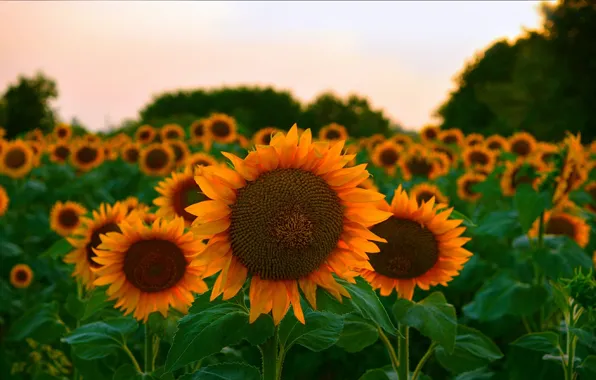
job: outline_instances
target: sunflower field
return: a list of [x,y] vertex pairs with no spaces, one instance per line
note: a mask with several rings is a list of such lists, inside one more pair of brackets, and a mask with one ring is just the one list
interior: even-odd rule
[[168,124],[158,128],[146,124],[129,133],[75,135],[67,124],[59,124],[47,135],[36,129],[14,140],[5,139],[0,128],[0,378],[5,379],[127,380],[132,379],[230,380],[331,379],[344,380],[507,379],[596,379],[596,282],[593,271],[596,255],[596,144],[570,134],[557,144],[539,141],[523,131],[510,136],[470,134],[427,126],[416,134],[376,135],[355,139],[339,123],[323,127],[317,135],[296,126],[268,127],[246,137],[232,116],[214,113],[187,126]]

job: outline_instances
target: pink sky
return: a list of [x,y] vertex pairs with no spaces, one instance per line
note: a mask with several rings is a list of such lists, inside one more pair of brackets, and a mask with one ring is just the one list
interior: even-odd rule
[[373,106],[385,109],[391,117],[409,129],[417,129],[432,120],[431,115],[453,86],[452,78],[473,55],[498,38],[518,36],[523,27],[534,28],[540,23],[535,2],[326,2],[103,2],[0,2],[0,88],[2,92],[20,74],[31,75],[40,69],[56,80],[60,95],[55,104],[60,116],[68,122],[74,115],[92,130],[105,129],[105,121],[115,124],[126,118],[136,118],[139,110],[156,94],[180,88],[215,87],[224,85],[259,84],[290,90],[301,100],[309,100],[324,90],[332,90],[342,96],[354,92],[368,96]]

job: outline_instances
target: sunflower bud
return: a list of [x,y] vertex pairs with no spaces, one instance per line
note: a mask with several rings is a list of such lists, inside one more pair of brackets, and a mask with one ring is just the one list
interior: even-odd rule
[[576,270],[573,278],[560,280],[562,281],[571,297],[580,305],[589,312],[596,310],[596,281],[591,269],[586,275],[580,270]]

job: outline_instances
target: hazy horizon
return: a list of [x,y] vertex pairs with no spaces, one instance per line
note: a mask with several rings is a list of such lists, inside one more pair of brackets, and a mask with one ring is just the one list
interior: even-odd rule
[[140,109],[159,93],[180,89],[246,85],[262,85],[291,91],[300,101],[309,101],[322,92],[330,90],[341,96],[353,93],[368,97],[373,107],[384,109],[391,118],[408,129],[417,129],[432,120],[432,114],[453,88],[453,78],[474,55],[496,40],[504,37],[513,38],[522,33],[522,28],[534,29],[539,26],[538,1],[508,2],[119,2],[47,2],[0,2],[0,16],[7,21],[0,25],[0,84],[2,91],[21,74],[31,75],[40,70],[57,81],[59,97],[54,104],[65,122],[76,116],[90,130],[105,129],[105,120],[112,124],[137,117]]

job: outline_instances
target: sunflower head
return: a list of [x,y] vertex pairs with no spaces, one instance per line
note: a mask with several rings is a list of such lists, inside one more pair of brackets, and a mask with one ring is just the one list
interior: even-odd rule
[[9,203],[10,200],[8,195],[4,187],[0,185],[0,217],[4,215],[6,213]]
[[484,141],[484,136],[480,134],[476,133],[472,133],[468,135],[467,135],[464,140],[464,146],[468,147],[472,147],[480,145],[483,145]]
[[28,141],[32,141],[30,140],[42,142],[44,140],[44,136],[43,132],[40,129],[36,128],[26,133],[24,139]]
[[16,288],[28,288],[33,280],[33,272],[30,267],[26,264],[17,264],[11,269],[10,276],[10,281],[12,285]]
[[49,147],[49,154],[51,162],[59,163],[63,163],[67,162],[71,154],[71,149],[69,143],[60,141]]
[[535,189],[536,189],[547,169],[541,162],[533,159],[526,160],[522,158],[518,158],[515,162],[510,161],[506,162],[505,170],[500,183],[503,195],[508,196],[513,196],[518,186],[522,184],[530,184]]
[[484,145],[489,149],[494,152],[510,151],[509,150],[509,141],[505,138],[499,135],[492,135],[485,140]]
[[432,144],[430,149],[434,152],[443,154],[447,156],[450,162],[451,163],[452,163],[456,160],[457,156],[455,152],[449,147],[442,144]]
[[349,136],[345,127],[337,123],[332,123],[328,125],[321,128],[319,132],[319,140],[326,141],[347,140]]
[[211,295],[212,299],[223,293],[225,300],[237,294],[250,274],[250,321],[254,322],[260,314],[272,311],[274,322],[278,325],[291,305],[298,320],[304,322],[298,285],[311,305],[316,306],[316,286],[323,287],[338,299],[349,293],[335,281],[332,274],[351,279],[356,268],[369,267],[365,252],[373,252],[378,249],[369,240],[377,239],[366,227],[371,224],[385,219],[390,214],[368,206],[384,197],[378,192],[356,188],[369,176],[364,164],[350,168],[344,167],[354,157],[341,155],[345,141],[313,143],[310,129],[299,135],[295,124],[287,134],[277,133],[268,146],[259,145],[243,159],[231,154],[223,153],[234,164],[234,170],[224,166],[199,168],[195,178],[203,193],[211,199],[190,206],[186,210],[197,217],[192,225],[195,235],[209,237],[207,248],[196,256],[200,263],[220,262],[209,266],[219,273]]
[[129,196],[124,200],[120,202],[122,206],[126,209],[126,215],[130,215],[133,211],[143,209],[147,207],[146,205],[140,202],[139,202],[138,198],[133,196]]
[[50,228],[58,234],[64,237],[68,236],[81,226],[82,218],[88,211],[81,204],[70,201],[63,202],[59,201],[54,204],[50,213]]
[[403,177],[407,180],[411,180],[413,177],[417,177],[429,179],[433,179],[441,174],[437,160],[432,157],[426,149],[422,149],[418,146],[413,146],[408,151],[408,152],[400,157],[400,166]]
[[237,127],[236,120],[232,117],[228,115],[219,113],[214,113],[216,114],[211,115],[207,121],[206,126],[209,135],[214,141],[222,143],[230,143],[236,140],[236,131]]
[[459,198],[470,202],[474,202],[481,198],[482,194],[474,189],[474,186],[482,182],[486,179],[486,175],[480,173],[474,172],[467,172],[458,178],[457,183],[457,193]]
[[519,132],[512,135],[509,139],[509,144],[511,152],[515,153],[518,157],[527,157],[533,152],[536,147],[536,141],[533,135],[526,132]]
[[398,133],[391,137],[390,140],[391,141],[397,145],[401,146],[403,149],[407,149],[411,144],[412,146],[412,138],[408,135],[402,133]]
[[416,200],[419,205],[430,202],[431,199],[434,198],[436,203],[441,204],[448,204],[449,200],[441,191],[437,185],[430,183],[420,183],[412,187],[410,191],[410,197]]
[[135,132],[135,140],[141,144],[148,144],[152,142],[155,138],[157,134],[156,130],[150,125],[141,125]]
[[[576,242],[580,247],[585,248],[589,241],[590,231],[590,227],[586,221],[580,217],[567,212],[562,211],[560,208],[558,208],[544,213],[544,235],[550,235],[567,236]],[[529,237],[537,237],[539,232],[539,219],[537,219],[529,232]]]
[[272,136],[281,131],[277,128],[273,127],[265,127],[256,132],[253,137],[253,143],[256,145],[269,145],[269,144],[271,140]]
[[165,144],[169,145],[174,153],[174,167],[178,167],[183,165],[190,154],[190,151],[187,144],[183,141],[179,140],[168,140]]
[[184,164],[193,168],[197,166],[206,166],[217,165],[218,161],[212,156],[206,153],[198,152],[192,154],[188,156]]
[[442,131],[439,135],[439,140],[444,144],[449,145],[453,145],[462,146],[464,143],[464,136],[461,130],[456,128],[447,129]]
[[175,165],[175,153],[169,144],[159,143],[152,143],[141,150],[139,161],[140,170],[147,175],[156,176],[163,176],[169,174]]
[[196,169],[186,166],[185,170],[181,173],[173,172],[171,176],[162,181],[157,185],[156,190],[161,196],[155,199],[153,203],[160,208],[155,214],[159,217],[169,220],[179,217],[183,218],[187,226],[190,226],[196,217],[185,209],[198,202],[209,199],[202,192],[194,178]]
[[35,158],[31,147],[25,142],[21,140],[13,140],[15,141],[10,141],[4,145],[0,157],[0,173],[4,174],[12,178],[21,178],[27,175],[33,167]]
[[385,135],[379,134],[374,134],[367,139],[365,140],[366,146],[369,152],[372,152],[377,145],[385,141],[386,139]]
[[569,134],[562,143],[561,152],[564,156],[562,166],[560,169],[560,173],[557,179],[553,200],[553,205],[557,204],[568,196],[570,192],[578,189],[587,179],[590,167],[590,164],[586,161],[582,145],[580,141],[580,136],[574,136]]
[[100,144],[101,142],[101,137],[95,134],[90,133],[86,133],[82,138],[82,140],[88,143],[93,144]]
[[434,141],[439,137],[440,129],[438,126],[431,125],[427,125],[422,128],[420,132],[420,136],[423,141],[428,142]]
[[196,120],[191,124],[189,129],[190,133],[191,143],[196,144],[202,142],[205,137],[206,137],[207,129],[206,130],[207,119],[203,118],[203,119]]
[[105,151],[99,143],[89,142],[83,140],[75,143],[70,155],[70,159],[74,167],[83,172],[89,171],[102,164],[105,158]]
[[39,166],[41,159],[42,155],[44,152],[44,143],[38,141],[32,140],[27,142],[27,144],[30,147],[33,154],[33,163],[34,167],[35,167]]
[[361,269],[361,275],[376,289],[380,289],[381,295],[388,296],[395,289],[400,297],[411,300],[416,286],[424,290],[439,284],[444,286],[456,276],[473,254],[462,247],[470,239],[459,236],[465,231],[465,227],[457,227],[464,221],[448,219],[453,209],[439,211],[434,199],[420,204],[414,198],[410,198],[399,186],[390,205],[385,202],[378,202],[380,209],[393,213],[390,218],[372,227],[372,232],[387,241],[378,243],[380,252],[369,254],[371,269]]
[[386,140],[375,147],[372,153],[372,162],[377,166],[383,168],[390,174],[394,174],[399,162],[400,156],[404,148],[391,140]]
[[466,167],[468,168],[485,172],[492,170],[496,162],[496,158],[492,151],[482,145],[479,145],[468,147],[464,150],[463,154],[463,160]]
[[532,158],[536,160],[541,161],[544,166],[552,169],[555,164],[555,159],[559,152],[559,149],[555,144],[541,143],[536,146],[537,147],[532,154]]
[[130,142],[124,144],[121,148],[121,156],[124,161],[134,164],[138,162],[140,155],[141,147],[139,143],[135,142]]
[[180,125],[176,124],[167,124],[162,126],[159,132],[160,132],[161,141],[182,140],[185,138],[185,134],[184,130]]
[[64,123],[60,123],[55,126],[53,131],[54,137],[58,140],[67,140],[71,138],[72,134],[72,130],[70,126],[70,125]]

